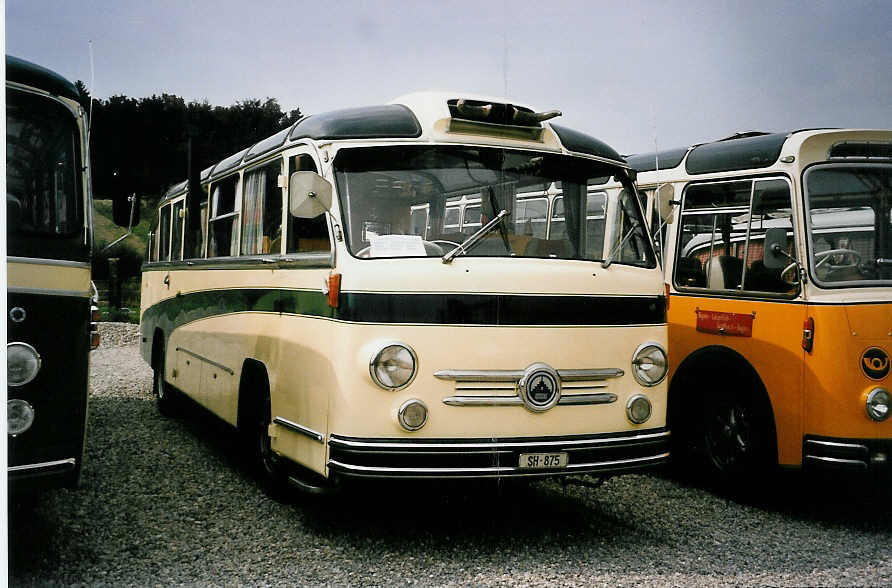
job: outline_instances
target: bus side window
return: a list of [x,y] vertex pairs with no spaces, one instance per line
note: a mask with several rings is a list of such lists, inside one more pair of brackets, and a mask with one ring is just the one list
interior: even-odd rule
[[238,246],[238,228],[239,212],[236,208],[236,192],[239,176],[233,175],[211,185],[211,217],[209,223],[209,232],[210,238],[208,250],[208,257],[230,256],[237,254]]
[[680,287],[704,287],[709,289],[782,293],[792,292],[796,287],[781,280],[781,269],[767,269],[762,261],[765,234],[768,228],[786,228],[791,236],[788,242],[788,253],[793,256],[791,196],[787,183],[782,179],[756,180],[751,180],[691,185],[686,192],[682,214],[682,229],[675,269],[675,284]]
[[170,261],[171,206],[166,204],[161,210],[159,217],[158,240],[159,246],[158,261]]
[[244,174],[244,200],[242,212],[241,255],[255,255],[281,252],[282,206],[282,190],[277,183],[282,169],[281,159],[264,166],[249,171]]
[[749,241],[745,247],[746,251],[744,285],[745,290],[779,293],[785,293],[795,289],[794,285],[783,281],[780,274],[782,269],[771,269],[764,267],[763,254],[765,233],[768,228],[783,228],[787,230],[788,236],[785,252],[794,257],[793,244],[792,206],[790,193],[787,183],[782,179],[757,180],[754,187],[749,230]]
[[172,217],[171,250],[171,261],[183,260],[182,252],[184,219],[184,200],[180,200],[172,205],[173,212]]
[[[292,253],[330,251],[331,246],[329,237],[326,213],[310,219],[296,218],[288,214],[287,246],[286,253]],[[317,171],[316,165],[311,156],[307,154],[301,154],[290,158],[289,163],[289,175],[296,171]]]

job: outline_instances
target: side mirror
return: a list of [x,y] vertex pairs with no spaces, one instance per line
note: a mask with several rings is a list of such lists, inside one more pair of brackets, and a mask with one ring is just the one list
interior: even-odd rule
[[332,185],[325,179],[315,172],[307,171],[298,171],[291,174],[289,181],[289,209],[292,216],[299,218],[314,218],[330,209],[332,201]]
[[124,195],[118,195],[113,198],[113,221],[117,226],[130,228],[140,223],[140,204],[138,195],[134,193],[130,196]]
[[670,224],[674,221],[673,208],[676,204],[673,202],[674,188],[672,184],[662,184],[656,192],[655,195],[659,204],[658,212],[660,216],[661,222],[665,222],[666,224]]
[[783,268],[790,264],[791,257],[786,253],[787,241],[787,230],[784,228],[777,227],[775,228],[768,228],[765,233],[763,255],[763,262],[766,268],[771,269],[778,269]]

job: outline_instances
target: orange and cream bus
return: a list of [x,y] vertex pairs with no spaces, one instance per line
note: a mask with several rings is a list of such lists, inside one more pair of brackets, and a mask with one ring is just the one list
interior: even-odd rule
[[877,472],[887,470],[892,448],[889,359],[892,348],[892,130],[810,130],[779,134],[745,133],[710,143],[627,158],[637,173],[639,193],[646,205],[651,233],[664,260],[665,278],[672,295],[668,313],[672,366],[670,376],[670,414],[676,455],[707,467],[729,482],[775,465]]
[[[548,121],[561,113],[539,111],[501,99],[420,93],[384,105],[311,115],[171,188],[162,199],[142,278],[141,351],[155,371],[155,391],[162,413],[175,411],[177,395],[183,393],[244,433],[268,485],[327,488],[345,478],[482,478],[591,475],[602,477],[656,466],[667,460],[665,291],[626,162],[603,142]],[[603,187],[612,176],[626,188],[608,197]]]

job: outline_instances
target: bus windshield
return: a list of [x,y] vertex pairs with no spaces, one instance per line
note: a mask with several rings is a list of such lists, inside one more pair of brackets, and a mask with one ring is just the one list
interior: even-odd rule
[[805,185],[810,262],[816,283],[826,286],[862,285],[892,280],[892,171],[892,166],[876,164],[843,164],[812,167],[805,173]]
[[470,256],[507,256],[605,261],[655,268],[653,253],[630,183],[612,206],[602,185],[619,170],[599,162],[557,154],[466,146],[394,146],[344,149],[336,156],[334,167],[350,252],[357,257],[441,257],[459,246],[501,212],[508,212],[501,222],[462,254]]
[[7,187],[7,224],[8,254],[15,256],[74,259],[89,258],[85,243],[83,199],[80,178],[79,135],[75,117],[67,107],[53,99],[35,94],[11,89],[7,91],[7,135],[6,139]]

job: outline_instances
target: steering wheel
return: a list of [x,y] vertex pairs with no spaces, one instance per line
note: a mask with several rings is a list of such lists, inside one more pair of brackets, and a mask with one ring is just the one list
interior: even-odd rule
[[860,253],[854,250],[842,248],[838,249],[832,249],[816,253],[815,253],[814,257],[816,261],[815,267],[816,269],[821,266],[831,258],[831,256],[838,255],[850,255],[854,262],[850,264],[830,264],[831,269],[845,269],[858,267],[861,263],[861,258]]
[[449,245],[455,247],[459,247],[460,245],[461,244],[451,241],[447,240],[437,239],[438,240],[434,240],[430,241],[430,243],[439,244],[444,244]]
[[790,276],[790,279],[785,279],[784,276],[793,269],[798,267],[798,263],[796,262],[791,263],[782,270],[778,276],[780,280],[788,284],[793,285],[797,283],[798,277],[798,272],[795,274]]

